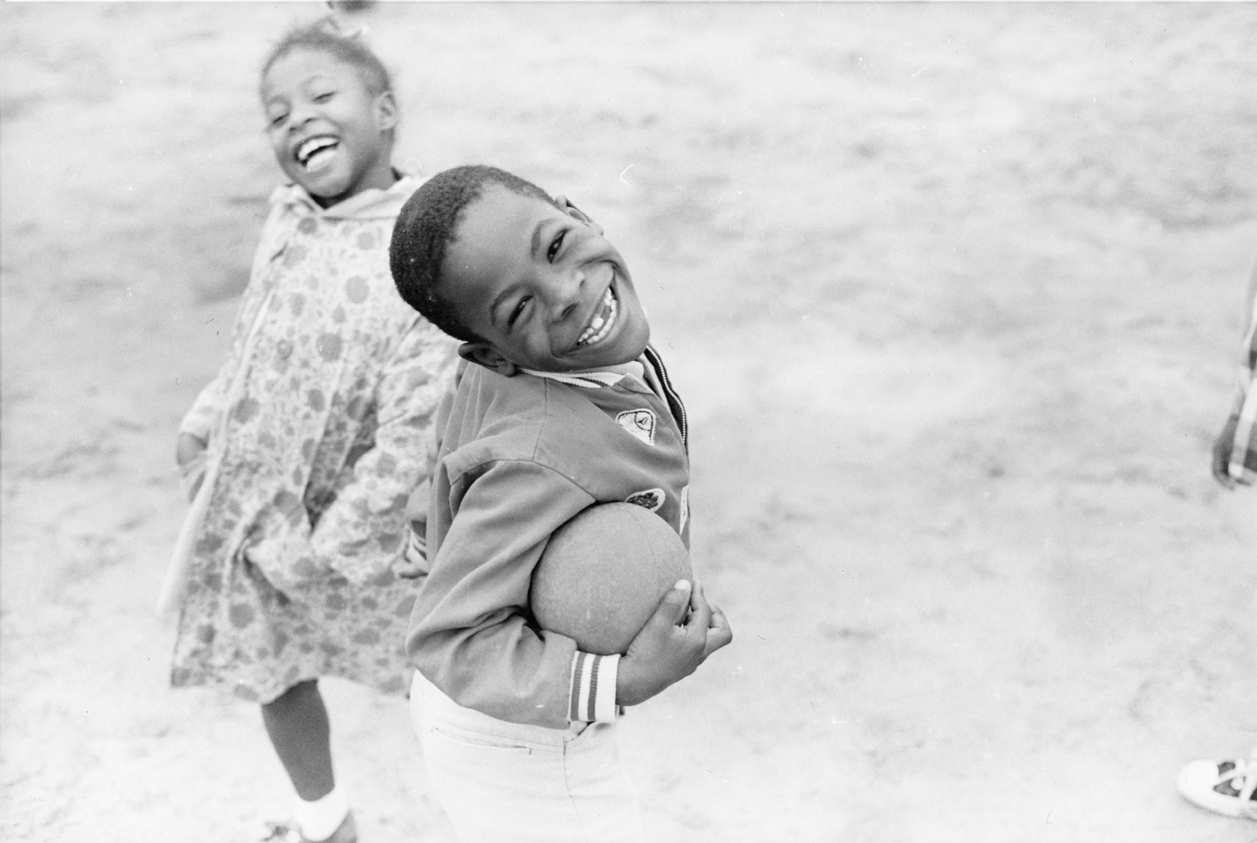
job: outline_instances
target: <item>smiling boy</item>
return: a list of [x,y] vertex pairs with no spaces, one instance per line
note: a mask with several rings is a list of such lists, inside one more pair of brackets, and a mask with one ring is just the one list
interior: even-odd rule
[[642,829],[634,792],[619,762],[611,728],[622,706],[640,703],[688,675],[712,652],[729,643],[733,635],[722,613],[708,604],[698,583],[678,582],[624,655],[603,657],[580,653],[573,639],[537,627],[527,605],[531,574],[554,530],[598,501],[634,501],[656,512],[688,543],[688,464],[684,410],[649,339],[649,326],[624,259],[590,218],[561,197],[553,199],[533,184],[491,167],[460,167],[435,175],[406,202],[394,232],[389,256],[400,295],[440,328],[463,341],[456,388],[446,400],[437,420],[438,452],[427,534],[431,566],[412,615],[406,647],[417,669],[412,704],[432,782],[464,841],[641,841]]

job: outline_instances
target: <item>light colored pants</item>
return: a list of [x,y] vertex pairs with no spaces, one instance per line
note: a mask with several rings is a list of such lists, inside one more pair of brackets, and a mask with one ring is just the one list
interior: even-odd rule
[[429,780],[463,843],[645,843],[636,792],[622,765],[612,724],[574,724],[563,730],[506,722],[458,705],[416,671],[411,694],[411,714],[422,745]]

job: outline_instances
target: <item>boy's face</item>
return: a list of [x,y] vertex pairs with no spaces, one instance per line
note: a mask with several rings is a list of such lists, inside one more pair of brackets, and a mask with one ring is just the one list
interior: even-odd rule
[[447,247],[440,284],[469,329],[485,341],[463,345],[462,356],[511,376],[517,367],[554,372],[601,368],[633,361],[645,351],[650,330],[623,258],[594,222],[561,198],[561,208],[537,198],[523,195],[497,185],[488,185],[481,197],[465,207],[453,241]]
[[370,187],[385,189],[393,183],[391,164],[391,131],[398,122],[392,93],[371,94],[359,70],[323,52],[297,49],[278,59],[264,76],[261,95],[268,122],[268,134],[279,165],[289,177],[321,202],[326,207]]

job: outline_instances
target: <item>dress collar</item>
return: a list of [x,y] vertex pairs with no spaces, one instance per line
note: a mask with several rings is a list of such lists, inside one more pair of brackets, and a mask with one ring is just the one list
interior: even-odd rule
[[285,205],[300,214],[319,216],[328,219],[360,220],[396,218],[402,206],[421,183],[420,179],[412,173],[397,171],[400,179],[387,189],[371,188],[360,192],[328,208],[321,208],[311,195],[300,185],[292,184],[277,187],[270,196],[270,202],[274,205]]

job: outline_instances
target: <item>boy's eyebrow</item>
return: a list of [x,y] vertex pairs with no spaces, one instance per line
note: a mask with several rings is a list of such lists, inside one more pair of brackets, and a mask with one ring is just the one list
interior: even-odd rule
[[537,223],[533,231],[531,239],[531,255],[535,260],[540,246],[540,241],[541,231],[546,221],[543,219]]

